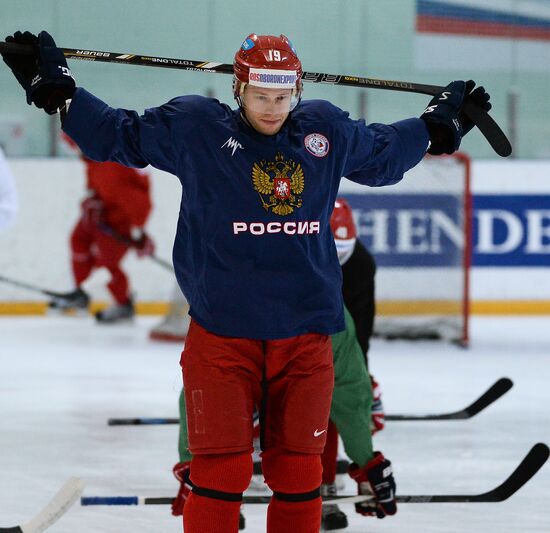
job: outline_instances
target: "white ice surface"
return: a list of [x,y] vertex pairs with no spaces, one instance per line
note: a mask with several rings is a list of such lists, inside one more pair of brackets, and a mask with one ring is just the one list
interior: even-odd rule
[[[0,528],[27,521],[46,503],[69,476],[81,476],[86,482],[85,495],[174,496],[177,486],[170,469],[177,460],[177,426],[107,427],[109,417],[177,416],[177,403],[180,386],[179,345],[148,342],[147,331],[156,319],[139,318],[134,325],[99,327],[88,318],[2,318],[0,325]],[[468,350],[430,341],[416,343],[373,341],[370,368],[381,384],[386,413],[417,413],[453,411],[470,403],[500,377],[508,376],[516,383],[510,392],[474,418],[464,421],[390,422],[374,442],[393,462],[399,494],[482,493],[504,480],[536,441],[550,442],[550,318],[478,318],[472,320],[472,347]],[[347,533],[429,533],[452,532],[485,533],[550,533],[550,465],[546,465],[523,489],[502,504],[402,504],[397,515],[381,521],[356,515],[352,506],[342,506],[351,521]],[[116,507],[81,507],[77,504],[49,530],[53,533],[181,533],[181,520],[171,516],[168,506]],[[265,505],[244,507],[248,533],[265,532]],[[354,492],[353,481],[348,481],[346,493]]]

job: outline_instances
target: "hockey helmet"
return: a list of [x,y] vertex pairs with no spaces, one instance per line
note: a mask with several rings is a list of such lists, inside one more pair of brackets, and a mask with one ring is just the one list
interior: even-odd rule
[[331,231],[332,231],[340,264],[343,265],[349,258],[352,254],[355,247],[357,237],[357,233],[351,208],[346,200],[342,198],[337,198],[330,221]]
[[336,199],[330,222],[331,229],[334,236],[335,240],[347,240],[356,238],[357,233],[352,211],[350,206],[346,200],[340,197]]
[[234,71],[233,90],[234,96],[240,107],[243,107],[242,97],[247,84],[268,89],[292,89],[289,111],[293,110],[299,102],[302,94],[302,66],[295,49],[286,36],[258,35],[252,33],[244,41],[235,55],[233,66]]

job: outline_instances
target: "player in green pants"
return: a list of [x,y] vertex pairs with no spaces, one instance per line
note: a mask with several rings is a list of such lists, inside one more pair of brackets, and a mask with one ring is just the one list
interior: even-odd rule
[[[353,320],[349,312],[345,309],[346,330],[331,336],[333,353],[335,382],[330,417],[336,426],[343,442],[346,453],[352,461],[349,472],[350,476],[361,485],[361,494],[365,494],[366,472],[385,458],[380,452],[374,452],[371,433],[371,413],[372,393],[371,382],[365,359],[357,339]],[[190,463],[192,456],[188,448],[187,424],[184,393],[180,397],[179,463],[174,466],[174,474],[181,483],[179,492],[172,506],[173,515],[181,515],[185,502],[192,486],[189,480]],[[395,483],[392,474],[380,481],[387,486],[390,505],[383,506],[368,502],[356,504],[356,512],[365,515],[377,515],[380,519],[389,514],[395,514],[396,508],[393,497],[395,493]],[[240,520],[244,527],[244,519]]]

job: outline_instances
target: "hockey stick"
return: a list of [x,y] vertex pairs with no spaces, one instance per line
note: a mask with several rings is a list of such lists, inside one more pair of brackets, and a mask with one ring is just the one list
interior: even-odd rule
[[[233,65],[216,62],[169,58],[89,50],[61,48],[66,58],[79,60],[129,64],[130,65],[159,67],[193,71],[233,74]],[[311,72],[304,72],[302,79],[308,82],[376,89],[380,89],[424,94],[433,96],[441,92],[445,87],[403,81],[385,80],[373,78]],[[463,105],[463,110],[470,119],[475,123],[497,154],[503,157],[509,156],[513,150],[506,136],[494,120],[485,110],[466,99]],[[0,42],[0,53],[25,54],[34,54],[34,49],[32,45],[23,45],[12,43]]]
[[0,275],[0,282],[3,282],[9,284],[32,291],[40,293],[51,297],[58,298],[62,298],[66,297],[66,294],[51,291],[34,285],[19,281]]
[[[117,232],[112,228],[106,224],[100,223],[99,226],[101,231],[106,234],[112,237],[116,240],[130,247],[135,247],[135,243],[130,239],[122,235]],[[173,267],[171,263],[158,257],[153,253],[146,256],[159,265],[165,269],[173,273],[174,271]]]
[[[504,501],[516,492],[528,481],[532,478],[548,459],[550,451],[547,445],[543,443],[536,443],[517,467],[503,483],[488,491],[480,494],[452,495],[437,494],[427,495],[396,495],[396,502],[401,503],[446,503],[479,502],[487,503]],[[98,505],[119,506],[146,505],[167,505],[172,503],[173,497],[141,497],[137,496],[125,497],[81,497],[81,505],[86,506]],[[322,504],[341,503],[354,503],[366,500],[365,496],[342,496],[330,497],[324,500]],[[243,504],[266,504],[270,502],[272,496],[253,496],[243,495]]]
[[474,416],[494,402],[512,388],[513,382],[508,378],[500,378],[483,394],[471,404],[463,409],[454,412],[438,414],[416,415],[386,415],[385,418],[388,421],[404,421],[427,420],[451,420],[468,419]]
[[[385,416],[385,420],[392,421],[454,420],[467,419],[474,416],[494,402],[512,388],[513,382],[508,378],[499,378],[489,389],[470,405],[461,410],[449,413],[421,415],[405,415],[397,414],[393,415],[389,414]],[[109,418],[107,424],[111,426],[138,425],[164,425],[179,424],[179,418],[164,418],[158,417],[154,418],[140,417],[135,418]]]
[[56,522],[75,502],[81,496],[84,486],[84,481],[78,478],[74,477],[66,481],[61,488],[47,505],[33,518],[27,523],[7,528],[0,527],[0,533],[41,533]]

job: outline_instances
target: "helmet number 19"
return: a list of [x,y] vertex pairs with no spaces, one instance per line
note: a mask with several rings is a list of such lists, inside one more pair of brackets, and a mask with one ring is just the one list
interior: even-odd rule
[[268,50],[268,60],[271,61],[281,61],[281,54],[279,50],[275,50],[272,49]]

